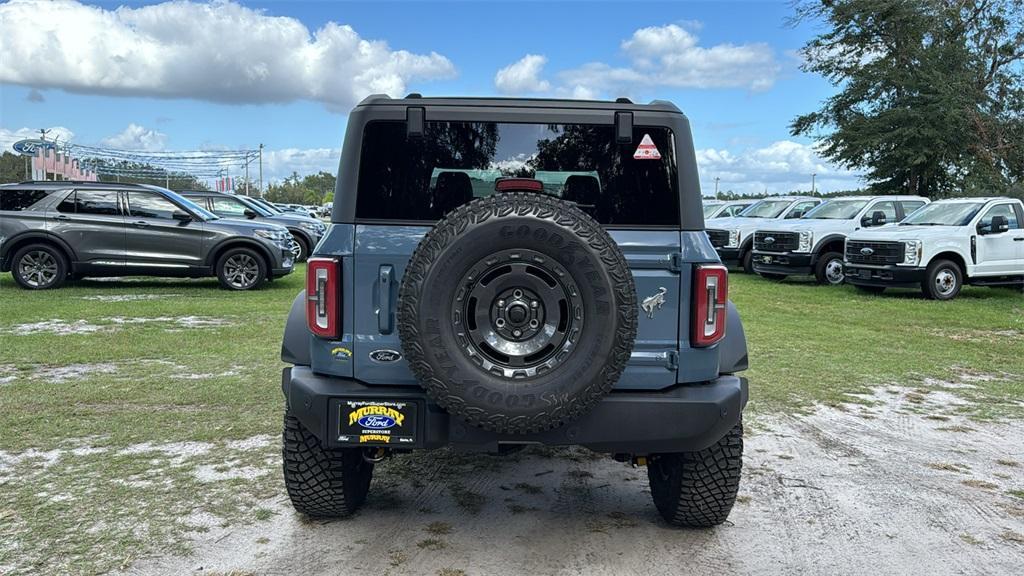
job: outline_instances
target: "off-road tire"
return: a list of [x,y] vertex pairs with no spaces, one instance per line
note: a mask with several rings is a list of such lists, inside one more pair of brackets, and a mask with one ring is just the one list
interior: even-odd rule
[[837,281],[833,281],[833,279],[829,278],[827,269],[830,262],[838,260],[841,267],[844,257],[843,253],[831,251],[822,254],[815,265],[814,274],[817,283],[823,285],[842,285],[845,281],[845,275],[841,273],[841,278]]
[[[22,247],[15,251],[11,260],[11,271],[13,279],[22,288],[32,290],[41,290],[57,288],[64,284],[68,277],[69,269],[68,261],[64,253],[59,249],[49,244],[43,243],[34,243]],[[33,258],[33,262],[47,257],[48,268],[55,271],[46,275],[48,280],[44,282],[40,280],[38,276],[22,276],[21,263],[24,258]]]
[[286,413],[284,419],[282,451],[283,455],[283,472],[287,492],[294,508],[300,513],[313,517],[343,517],[351,515],[364,503],[370,486],[374,464],[363,459],[362,450],[358,448],[328,450],[323,448],[319,440],[303,427],[296,418]]
[[[252,290],[260,286],[268,277],[268,266],[263,256],[253,249],[245,247],[227,249],[217,260],[215,270],[218,280],[223,288],[236,291]],[[233,281],[227,264],[234,258],[245,258],[254,264],[256,277],[253,282],[239,283]]]
[[742,421],[729,431],[725,436],[712,446],[701,451],[652,455],[648,464],[648,473],[651,492],[656,508],[668,523],[677,526],[700,528],[707,528],[723,523],[727,518],[734,505],[741,477],[743,444]]
[[[929,264],[926,270],[925,277],[921,285],[923,294],[929,299],[942,301],[951,300],[959,294],[963,286],[963,272],[958,264],[950,260],[940,259]],[[952,275],[953,283],[951,290],[947,291],[941,290],[937,284],[938,276],[946,272]]]
[[856,285],[855,286],[856,290],[863,293],[876,295],[881,294],[887,289],[883,286]]
[[[474,200],[449,213],[419,243],[405,271],[399,292],[398,324],[403,354],[429,397],[447,411],[470,424],[491,431],[521,434],[554,429],[585,414],[613,388],[630,358],[636,334],[637,304],[632,274],[618,246],[599,223],[572,204],[544,194],[508,192]],[[480,262],[504,262],[515,254],[528,254],[532,262],[557,270],[552,277],[578,293],[582,321],[572,348],[550,368],[515,379],[485,370],[482,357],[467,354],[453,319],[457,309],[455,301],[464,275],[486,270]]]

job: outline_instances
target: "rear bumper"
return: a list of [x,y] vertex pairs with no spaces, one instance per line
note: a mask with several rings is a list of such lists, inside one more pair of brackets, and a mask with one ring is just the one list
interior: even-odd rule
[[[805,253],[775,253],[754,251],[752,257],[753,269],[758,273],[786,275],[812,275],[816,259],[813,254]],[[765,263],[765,258],[770,258],[770,263]]]
[[926,276],[926,269],[919,267],[907,267],[891,265],[879,266],[872,266],[846,263],[844,267],[845,283],[856,285],[882,287],[918,287]]
[[496,451],[501,444],[579,445],[601,452],[640,454],[702,450],[715,443],[737,424],[748,399],[747,379],[727,374],[703,385],[681,385],[665,391],[651,392],[612,392],[583,417],[564,426],[542,433],[520,435],[498,434],[473,427],[450,415],[431,401],[420,387],[365,385],[355,380],[314,374],[309,367],[296,366],[284,369],[282,376],[282,388],[291,413],[327,447],[342,446],[337,440],[343,398],[414,402],[418,404],[417,443],[401,447],[430,449],[451,446],[464,450]]

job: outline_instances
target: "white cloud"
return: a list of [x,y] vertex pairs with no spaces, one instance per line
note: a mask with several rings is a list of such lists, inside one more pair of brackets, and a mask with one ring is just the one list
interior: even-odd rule
[[541,55],[527,54],[522,59],[499,70],[495,77],[495,86],[499,92],[507,94],[524,94],[546,92],[551,88],[549,81],[541,80],[539,76],[547,62],[547,58]]
[[[264,150],[263,157],[264,183],[266,184],[272,181],[280,181],[291,175],[293,171],[303,176],[321,171],[337,174],[341,153],[341,148],[317,148],[309,149],[288,148],[275,150]],[[250,166],[250,177],[256,180],[255,164]]]
[[452,77],[456,73],[453,64],[439,53],[420,54],[391,49],[385,41],[363,39],[352,27],[331,21],[313,32],[295,18],[272,16],[227,0],[201,4],[184,0],[137,7],[124,6],[111,10],[70,1],[13,0],[0,6],[0,34],[4,39],[4,56],[0,61],[0,82],[81,92],[175,98],[193,98],[222,102],[281,102],[302,99],[319,101],[343,110],[370,93],[404,94],[408,82]]
[[723,149],[710,148],[697,150],[696,155],[704,193],[709,195],[714,192],[714,178],[720,178],[719,189],[723,191],[730,190],[744,194],[785,193],[811,190],[811,175],[816,173],[816,189],[823,192],[861,188],[860,173],[843,169],[833,165],[816,153],[813,146],[786,140],[773,142],[767,147],[744,150],[738,153]]
[[126,129],[120,133],[102,140],[102,146],[123,150],[148,151],[159,151],[164,149],[167,138],[166,134],[132,123],[130,123]]
[[499,91],[509,93],[531,93],[552,91],[558,95],[592,99],[601,96],[617,96],[662,88],[693,88],[697,89],[734,88],[761,91],[771,88],[782,69],[771,47],[763,43],[735,45],[726,43],[707,47],[701,45],[695,32],[701,28],[696,22],[643,28],[636,30],[630,38],[620,43],[621,52],[629,62],[629,66],[616,66],[603,62],[592,62],[554,73],[559,81],[553,82],[541,78],[546,57],[531,54],[496,73],[495,83]]
[[[38,139],[40,136],[38,129],[25,127],[17,129],[9,129],[0,127],[0,152],[13,152],[11,145],[16,142],[23,139]],[[62,143],[70,142],[74,136],[74,132],[63,126],[53,126],[48,128],[49,132],[46,137],[49,141],[57,140]]]

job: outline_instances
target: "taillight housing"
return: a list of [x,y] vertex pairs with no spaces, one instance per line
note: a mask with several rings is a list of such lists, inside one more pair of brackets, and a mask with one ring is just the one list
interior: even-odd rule
[[307,323],[310,331],[317,336],[327,338],[337,338],[340,333],[340,320],[339,309],[341,296],[340,269],[340,261],[335,258],[314,257],[308,259],[306,277],[307,311]]
[[692,330],[692,345],[699,347],[712,346],[725,336],[728,293],[728,271],[723,265],[714,265],[699,265],[696,269],[694,284]]

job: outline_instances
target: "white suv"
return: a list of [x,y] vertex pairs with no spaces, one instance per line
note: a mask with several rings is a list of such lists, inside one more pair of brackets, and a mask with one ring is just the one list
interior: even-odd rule
[[703,205],[703,213],[706,220],[711,219],[736,216],[749,206],[757,201],[758,199],[724,201],[716,200],[704,200]]
[[889,287],[919,287],[927,298],[947,301],[958,295],[964,283],[982,285],[1024,286],[1024,205],[1019,199],[999,198],[967,198],[936,201],[916,211],[898,225],[855,232],[848,237],[845,248],[847,282],[867,291],[880,292]]
[[753,274],[752,259],[752,250],[753,234],[756,229],[763,228],[769,220],[783,220],[799,218],[823,201],[819,198],[798,196],[777,196],[763,199],[753,204],[741,212],[738,216],[729,218],[715,218],[706,220],[706,232],[724,264],[734,264],[739,263],[745,272]]
[[767,279],[780,279],[793,275],[813,275],[820,284],[841,284],[844,280],[843,267],[845,238],[850,234],[863,228],[874,227],[896,222],[928,203],[928,199],[918,196],[851,196],[829,200],[817,206],[799,219],[773,222],[755,231],[753,241],[753,270]]

